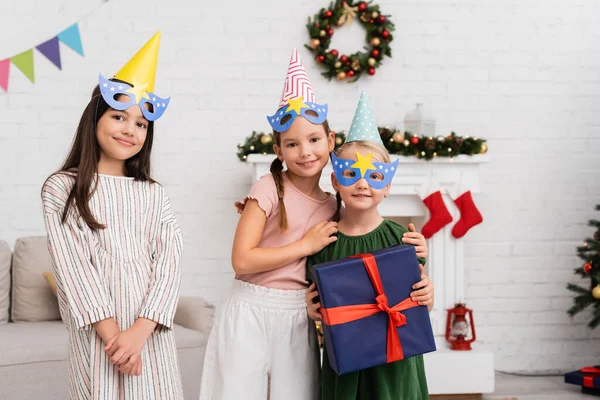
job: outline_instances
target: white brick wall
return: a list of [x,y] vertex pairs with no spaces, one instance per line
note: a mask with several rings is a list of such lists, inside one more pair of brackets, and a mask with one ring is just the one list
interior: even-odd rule
[[[467,0],[380,1],[380,5],[396,24],[393,59],[387,59],[374,78],[366,78],[353,85],[325,81],[302,45],[308,41],[304,26],[308,17],[328,1],[201,2],[148,0],[144,10],[138,1],[110,0],[80,22],[85,58],[62,46],[63,71],[59,71],[36,52],[36,82],[33,86],[15,67],[11,67],[9,95],[0,92],[0,237],[12,244],[18,236],[44,233],[38,192],[45,177],[57,168],[65,155],[83,107],[100,72],[111,76],[158,28],[163,31],[156,92],[174,97],[169,110],[157,124],[155,176],[166,185],[186,236],[183,294],[198,294],[218,303],[226,296],[232,272],[229,264],[230,246],[237,219],[231,204],[249,189],[250,169],[235,158],[236,145],[254,129],[267,130],[265,115],[275,108],[292,46],[299,46],[318,98],[329,103],[331,126],[347,130],[361,89],[367,91],[380,125],[398,125],[415,102],[423,101],[436,113],[439,133],[455,132],[488,138],[492,162],[483,169],[482,194],[475,199],[486,221],[466,236],[466,300],[475,310],[479,341],[495,351],[497,370],[534,372],[566,370],[597,362],[600,355],[600,330],[587,331],[584,315],[571,321],[565,313],[572,300],[564,288],[578,262],[574,250],[591,231],[586,224],[600,198],[597,161],[600,150],[600,30],[597,23],[600,7],[594,0],[515,1]],[[2,5],[0,60],[39,44],[101,4],[101,0],[83,2],[74,0],[25,0]],[[333,47],[349,52],[362,47],[360,27],[355,26],[336,31]]]

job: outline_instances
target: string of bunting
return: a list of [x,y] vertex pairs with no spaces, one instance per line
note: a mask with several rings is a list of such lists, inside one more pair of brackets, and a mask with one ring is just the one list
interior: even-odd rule
[[[34,49],[40,53],[60,70],[62,70],[60,47],[59,43],[62,43],[83,57],[84,53],[78,23],[77,21],[67,28],[58,33],[51,38],[31,48],[6,59],[0,60],[0,86],[6,92],[8,92],[9,77],[11,64],[21,71],[32,83],[35,83],[34,58]],[[79,19],[82,20],[95,11],[109,0],[103,0],[100,4]]]
[[34,47],[6,59],[0,61],[0,86],[6,92],[8,92],[10,65],[12,64],[16,67],[33,83],[35,83],[34,62],[34,48],[43,55],[58,68],[62,70],[59,41],[61,42],[82,56],[84,55],[78,24],[76,23],[51,38]]
[[[406,156],[414,156],[420,159],[430,160],[437,157],[445,157],[449,158],[461,155],[473,155],[486,153],[488,149],[485,139],[467,136],[462,137],[453,132],[446,136],[431,137],[427,136],[418,136],[408,132],[402,132],[394,128],[384,127],[377,127],[383,142],[390,154]],[[239,143],[237,155],[241,162],[245,162],[249,154],[273,154],[273,134],[253,131],[251,136],[247,137],[243,144]],[[345,141],[346,134],[342,131],[335,133],[335,149],[339,148]]]

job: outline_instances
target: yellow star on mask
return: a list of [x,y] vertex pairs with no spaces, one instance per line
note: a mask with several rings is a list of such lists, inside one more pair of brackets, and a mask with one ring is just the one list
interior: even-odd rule
[[365,176],[367,170],[377,170],[375,166],[372,164],[371,160],[374,154],[370,153],[366,156],[364,156],[360,153],[358,152],[356,153],[357,157],[357,161],[350,167],[360,169],[361,174],[361,178]]
[[309,106],[304,103],[303,102],[303,96],[300,96],[294,99],[288,99],[289,105],[287,109],[286,108],[286,113],[290,111],[290,110],[294,110],[299,116],[302,108],[309,108]]
[[132,88],[129,89],[125,92],[134,94],[135,96],[136,102],[139,103],[142,98],[150,99],[145,90],[148,86],[148,83],[146,83],[140,84],[134,77]]

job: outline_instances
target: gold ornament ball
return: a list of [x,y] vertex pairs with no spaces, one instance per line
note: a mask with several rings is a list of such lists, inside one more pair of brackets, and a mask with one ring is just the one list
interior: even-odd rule
[[335,140],[335,144],[337,145],[341,145],[342,143],[342,138],[340,137],[336,137]]
[[320,40],[318,39],[312,39],[310,45],[313,49],[316,49],[320,44]]
[[595,299],[599,299],[600,301],[600,285],[597,285],[592,291],[592,295]]
[[250,151],[254,151],[255,147],[253,146],[251,146],[249,147]]
[[372,38],[370,43],[371,43],[372,46],[377,47],[381,44],[381,40],[377,37],[373,37],[375,38]]
[[379,15],[380,14],[376,11],[373,11],[371,15],[371,18],[374,19],[378,17]]
[[319,34],[320,34],[321,37],[324,37],[326,35],[326,31],[325,30],[321,30]]
[[406,147],[408,147],[410,143],[408,139],[406,139],[403,141],[403,145]]
[[397,143],[400,143],[404,141],[404,133],[402,132],[395,132],[392,137],[392,140]]
[[263,135],[260,140],[260,141],[263,145],[267,145],[271,143],[272,143],[273,139],[272,135]]
[[340,61],[336,61],[335,65],[334,63],[335,68],[339,68],[343,65],[342,64]]
[[486,143],[482,143],[481,146],[480,154],[485,154],[488,150],[488,145],[487,147]]
[[337,80],[341,81],[345,79],[346,79],[346,73],[342,71],[343,72],[339,72],[336,77],[337,77]]
[[376,60],[373,58],[369,58],[367,62],[370,67],[374,67],[376,64]]

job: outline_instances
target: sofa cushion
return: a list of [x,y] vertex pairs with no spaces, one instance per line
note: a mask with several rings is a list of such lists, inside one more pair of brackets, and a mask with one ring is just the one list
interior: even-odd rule
[[7,243],[3,241],[0,241],[0,324],[7,323],[9,318],[10,300],[10,277],[11,255],[11,250]]
[[11,312],[12,320],[16,322],[31,322],[60,320],[60,313],[57,299],[53,294],[49,285],[42,273],[53,270],[45,236],[21,238],[17,240],[13,254],[12,271],[12,305]]
[[[62,321],[46,321],[40,322],[8,323],[0,326],[0,367],[30,363],[66,360],[68,356],[68,333]],[[175,338],[178,349],[204,347],[207,338],[200,332],[185,328],[179,325],[174,325]]]

